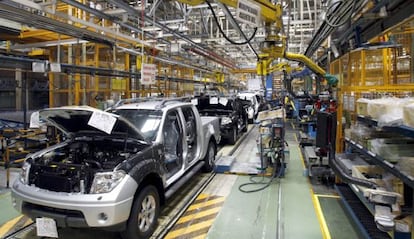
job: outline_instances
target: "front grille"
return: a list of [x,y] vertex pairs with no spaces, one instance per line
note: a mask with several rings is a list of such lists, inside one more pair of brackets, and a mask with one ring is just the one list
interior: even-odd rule
[[56,208],[40,205],[33,204],[31,203],[25,202],[23,206],[25,209],[30,210],[36,210],[48,213],[62,215],[70,217],[79,218],[84,218],[84,216],[82,212],[81,211],[64,209]]

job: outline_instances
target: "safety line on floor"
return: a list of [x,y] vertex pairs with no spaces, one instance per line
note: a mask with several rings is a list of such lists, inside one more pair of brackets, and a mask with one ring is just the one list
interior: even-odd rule
[[341,197],[337,195],[320,194],[315,194],[316,197],[329,198],[333,198],[338,199]]
[[321,208],[319,200],[317,196],[313,194],[313,190],[311,188],[312,200],[312,201],[314,205],[318,220],[320,224],[323,236],[324,239],[331,239],[330,233],[325,218],[323,214],[322,208]]
[[[323,238],[324,239],[331,239],[331,236],[325,219],[318,199],[313,190],[313,189],[308,176],[307,181],[311,195],[312,203],[313,203],[317,218],[318,218],[319,223]],[[306,169],[305,162],[302,153],[301,153],[299,145],[297,147],[299,151],[299,156],[304,170]]]
[[193,238],[197,238],[201,239],[206,237],[208,231],[214,222],[216,217],[220,210],[226,197],[204,194],[200,194],[191,206],[187,210],[170,231],[165,238],[166,239]]
[[26,226],[31,223],[32,223],[32,220],[29,218],[23,215],[21,215],[17,217],[8,221],[0,227],[0,238],[4,238],[5,236],[10,234],[17,230]]
[[17,223],[23,216],[24,215],[21,215],[13,219],[8,221],[0,227],[0,237],[3,238]]

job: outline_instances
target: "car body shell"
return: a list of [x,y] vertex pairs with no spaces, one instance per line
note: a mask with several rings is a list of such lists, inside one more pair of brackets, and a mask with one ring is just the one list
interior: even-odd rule
[[[221,139],[218,117],[200,117],[196,108],[190,103],[174,101],[167,103],[157,101],[121,105],[114,109],[114,113],[124,110],[138,111],[143,110],[154,110],[159,112],[160,118],[159,126],[153,138],[148,138],[130,121],[119,115],[101,111],[90,107],[64,107],[42,110],[39,114],[45,116],[45,120],[65,132],[65,141],[27,156],[26,161],[28,172],[15,181],[12,187],[13,204],[16,209],[32,218],[41,217],[47,217],[55,219],[59,227],[94,227],[123,229],[129,217],[135,194],[143,184],[153,184],[158,189],[161,199],[164,200],[166,191],[195,165],[204,159],[210,142],[219,143]],[[180,128],[180,145],[182,149],[181,160],[173,170],[168,168],[165,157],[167,153],[163,132],[168,113],[176,113],[178,125],[185,126],[185,119],[182,109],[194,115],[196,144],[190,147],[185,137],[188,132],[184,126]],[[60,119],[83,111],[82,117],[92,118],[92,114],[102,114],[115,119],[114,132],[118,127],[121,121],[129,125],[128,132],[121,137],[112,133],[103,133],[101,129],[92,130],[93,127],[74,126],[69,124],[66,127],[55,122],[71,122]],[[106,171],[111,172],[122,171],[126,174],[113,189],[108,192],[98,193],[90,193],[93,186],[86,186],[88,190],[81,190],[78,181],[87,181],[90,172],[89,178],[95,177],[97,172]],[[103,155],[109,155],[101,165],[113,165],[95,172],[91,165],[100,163],[90,161],[91,154],[97,158]],[[61,166],[62,172],[66,172],[73,168],[74,172],[64,179],[63,173],[56,173]],[[89,131],[67,132],[67,128],[76,129],[81,128]],[[69,189],[65,191],[58,191],[60,183]],[[30,181],[31,176],[33,184],[24,182],[25,177]],[[84,175],[84,179],[78,180],[76,175]],[[79,156],[85,152],[89,157]],[[76,157],[79,158],[79,163],[74,163]],[[43,179],[57,179],[49,182]],[[76,122],[87,123],[84,119]],[[30,171],[36,168],[37,172]],[[88,149],[83,151],[83,146]]]

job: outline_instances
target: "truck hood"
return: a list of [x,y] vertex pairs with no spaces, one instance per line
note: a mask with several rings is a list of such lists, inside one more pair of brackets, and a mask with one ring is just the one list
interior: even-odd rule
[[39,111],[39,120],[44,121],[54,126],[66,134],[69,135],[77,134],[81,132],[89,132],[94,134],[111,135],[126,135],[132,138],[145,141],[145,139],[141,132],[131,122],[120,116],[87,106],[69,106],[67,107],[50,108]]

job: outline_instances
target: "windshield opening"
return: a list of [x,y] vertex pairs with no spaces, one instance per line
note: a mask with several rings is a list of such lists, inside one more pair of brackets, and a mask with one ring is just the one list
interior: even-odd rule
[[145,137],[147,139],[151,140],[155,140],[161,120],[162,116],[162,112],[157,110],[141,109],[138,110],[134,109],[120,109],[116,110],[113,110],[112,113],[119,115],[131,122],[134,126],[138,128]]

